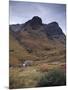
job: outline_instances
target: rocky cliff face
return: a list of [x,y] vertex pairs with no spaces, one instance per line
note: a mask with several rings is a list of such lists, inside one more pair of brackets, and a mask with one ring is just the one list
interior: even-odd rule
[[15,31],[18,32],[18,31],[21,32],[25,33],[22,31],[32,32],[32,30],[34,34],[34,32],[38,32],[36,33],[39,34],[43,33],[42,35],[43,37],[45,33],[45,37],[47,34],[47,36],[53,39],[54,38],[60,38],[62,35],[64,40],[65,38],[65,36],[61,28],[60,28],[58,23],[57,22],[53,22],[48,24],[44,24],[42,23],[42,19],[40,17],[36,16],[35,15],[32,19],[23,24],[10,25],[10,29],[15,32]]

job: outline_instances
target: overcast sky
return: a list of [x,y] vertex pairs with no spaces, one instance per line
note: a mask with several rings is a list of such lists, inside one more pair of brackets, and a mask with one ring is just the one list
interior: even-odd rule
[[38,16],[42,18],[43,23],[46,23],[47,24],[54,21],[58,22],[64,33],[65,32],[66,34],[66,5],[64,4],[55,4],[41,3],[30,2],[16,1],[10,1],[9,4],[9,13],[10,19],[9,23],[12,24],[23,23],[29,20],[34,16]]

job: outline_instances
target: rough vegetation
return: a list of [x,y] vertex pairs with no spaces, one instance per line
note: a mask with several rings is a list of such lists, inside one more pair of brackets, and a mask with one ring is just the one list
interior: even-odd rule
[[52,86],[55,86],[66,85],[66,78],[65,74],[62,70],[58,69],[60,70],[56,69],[54,69],[48,72],[48,73],[43,75],[38,83],[38,87]]

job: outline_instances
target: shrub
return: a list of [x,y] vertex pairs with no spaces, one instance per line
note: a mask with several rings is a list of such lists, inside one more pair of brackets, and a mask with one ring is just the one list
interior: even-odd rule
[[43,75],[38,83],[37,87],[38,86],[40,87],[49,86],[57,86],[66,85],[66,76],[64,72],[60,70],[56,69],[58,70],[55,69],[55,70],[50,71],[46,74]]

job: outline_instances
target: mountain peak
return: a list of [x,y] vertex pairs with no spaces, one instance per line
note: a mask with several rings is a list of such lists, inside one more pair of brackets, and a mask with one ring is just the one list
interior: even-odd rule
[[42,19],[40,17],[36,16],[34,16],[31,21],[32,24],[42,24]]
[[51,35],[59,35],[63,34],[62,30],[57,22],[54,22],[50,23],[47,25],[48,29],[48,33]]
[[55,21],[48,24],[50,27],[59,27],[59,26],[58,22]]

